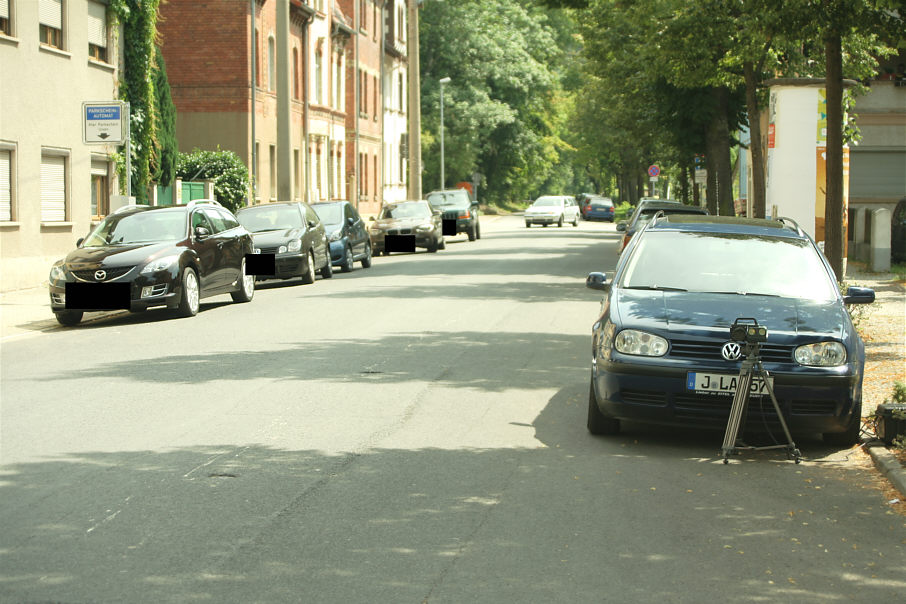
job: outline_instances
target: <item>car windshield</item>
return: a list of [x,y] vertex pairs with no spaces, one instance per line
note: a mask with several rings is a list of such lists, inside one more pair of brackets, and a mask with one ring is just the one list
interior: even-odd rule
[[411,203],[407,204],[402,204],[394,206],[385,207],[381,216],[382,219],[420,218],[426,218],[431,216],[432,214],[427,205],[420,203]]
[[321,220],[326,225],[337,225],[343,222],[343,204],[317,204],[312,206],[315,211]]
[[469,205],[469,199],[467,193],[453,192],[448,192],[444,193],[438,192],[427,194],[427,199],[431,205],[436,207],[453,206],[465,206]]
[[82,247],[99,247],[111,245],[126,245],[148,243],[181,239],[185,237],[187,232],[186,220],[187,212],[183,209],[176,210],[149,211],[107,216],[86,238]]
[[241,210],[236,217],[242,225],[251,232],[260,232],[304,227],[301,214],[295,206],[275,206],[271,207],[264,205],[258,207]]
[[634,228],[640,228],[649,222],[656,213],[661,212],[666,215],[681,214],[705,214],[702,211],[693,209],[681,208],[674,209],[654,208],[646,208],[641,211],[634,224]]
[[806,239],[740,234],[664,231],[649,231],[644,234],[628,263],[621,279],[621,286],[625,288],[655,289],[678,289],[696,292],[765,295],[825,301],[835,299],[835,285],[829,277],[818,251]]
[[560,206],[563,204],[563,200],[561,198],[553,197],[539,197],[533,204],[534,207],[549,207]]

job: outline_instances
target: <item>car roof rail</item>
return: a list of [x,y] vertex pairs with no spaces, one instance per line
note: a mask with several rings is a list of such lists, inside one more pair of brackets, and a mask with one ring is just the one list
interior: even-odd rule
[[656,223],[659,219],[664,218],[667,216],[663,209],[659,210],[654,214],[649,222],[652,225]]
[[211,199],[196,199],[188,202],[186,206],[190,208],[194,207],[197,205],[213,205],[221,207],[223,206],[217,200]]
[[799,235],[804,235],[805,233],[796,221],[788,217],[778,216],[775,220],[780,223],[790,227],[796,230]]
[[115,215],[138,208],[143,207],[151,207],[146,204],[130,204],[119,207],[110,214]]

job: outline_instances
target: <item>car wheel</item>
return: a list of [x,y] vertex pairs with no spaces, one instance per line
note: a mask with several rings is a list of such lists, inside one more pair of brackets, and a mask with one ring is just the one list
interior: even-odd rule
[[579,223],[579,217],[577,213],[574,217],[572,224],[574,227],[578,227]]
[[468,233],[468,240],[471,241],[475,241],[477,237],[477,228],[475,224],[474,223]]
[[823,439],[824,443],[830,446],[848,447],[858,442],[861,430],[861,417],[862,405],[860,401],[856,406],[849,424],[844,432],[838,433],[823,433]]
[[351,272],[354,268],[354,259],[351,247],[347,246],[345,250],[344,262],[341,266],[341,270],[344,272]]
[[302,284],[310,284],[314,283],[315,279],[315,264],[314,255],[312,251],[310,250],[307,255],[307,264],[305,272],[302,275]]
[[480,223],[476,223],[476,238],[479,239],[481,238]]
[[194,316],[199,312],[200,298],[200,291],[198,279],[195,270],[190,267],[183,268],[182,281],[182,290],[180,300],[177,309],[177,315],[184,317],[189,317]]
[[436,240],[433,242],[429,243],[427,247],[427,251],[430,253],[436,253],[438,250],[438,244]]
[[446,245],[445,238],[442,236],[441,236],[438,248],[442,250],[446,249]]
[[530,222],[526,222],[525,225],[526,228],[530,228],[531,227],[531,223]]
[[371,267],[373,254],[372,253],[372,249],[369,242],[369,244],[366,244],[366,256],[362,259],[361,264],[362,262],[362,267],[366,269]]
[[231,292],[231,296],[234,302],[250,302],[254,295],[255,276],[246,274],[245,265],[245,259],[242,259],[239,282],[239,289],[235,292]]
[[558,220],[557,226],[560,227],[562,227],[564,223],[563,215],[561,213],[561,215]]
[[596,435],[609,435],[618,434],[620,427],[620,423],[618,419],[608,417],[602,414],[598,406],[595,394],[593,379],[590,383],[587,423],[587,428],[590,433]]
[[322,278],[328,279],[333,277],[333,269],[329,251],[328,251],[327,255],[326,264],[320,271]]
[[390,256],[391,252],[390,253],[389,249],[384,249],[382,253],[383,253],[384,256]]
[[62,326],[75,326],[80,322],[83,316],[83,311],[70,310],[54,311],[55,318]]

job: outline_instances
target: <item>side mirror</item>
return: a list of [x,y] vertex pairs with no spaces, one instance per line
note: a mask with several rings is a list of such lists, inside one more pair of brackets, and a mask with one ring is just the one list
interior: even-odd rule
[[607,282],[607,278],[605,274],[600,272],[593,272],[588,274],[586,281],[586,288],[604,291],[608,291],[610,286]]
[[627,224],[626,221],[619,221],[616,226],[616,230],[619,232],[625,232],[627,228]]
[[352,225],[355,223],[355,219],[352,217],[348,217],[347,219],[347,223],[351,225]]
[[479,202],[475,201],[470,204],[472,208],[478,209],[479,207]]
[[852,286],[848,288],[846,294],[843,298],[844,304],[869,304],[875,302],[875,291],[870,288]]
[[194,230],[195,237],[199,239],[202,239],[210,235],[210,233],[208,229],[202,226],[197,226]]
[[433,215],[436,216],[438,216],[442,214],[443,213],[439,210],[435,209],[433,211]]
[[307,223],[309,228],[315,228],[319,225],[318,224],[317,222],[313,220],[309,220]]
[[76,242],[76,247],[80,247],[83,242],[85,238],[79,238]]

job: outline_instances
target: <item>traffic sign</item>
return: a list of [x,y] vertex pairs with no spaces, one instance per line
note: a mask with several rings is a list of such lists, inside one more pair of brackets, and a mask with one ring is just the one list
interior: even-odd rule
[[648,173],[650,177],[655,178],[659,176],[660,171],[659,166],[655,165],[651,165],[648,169]]
[[126,138],[126,130],[128,122],[128,113],[126,109],[126,103],[122,101],[110,101],[106,102],[82,102],[83,131],[83,143],[88,144],[122,144]]

